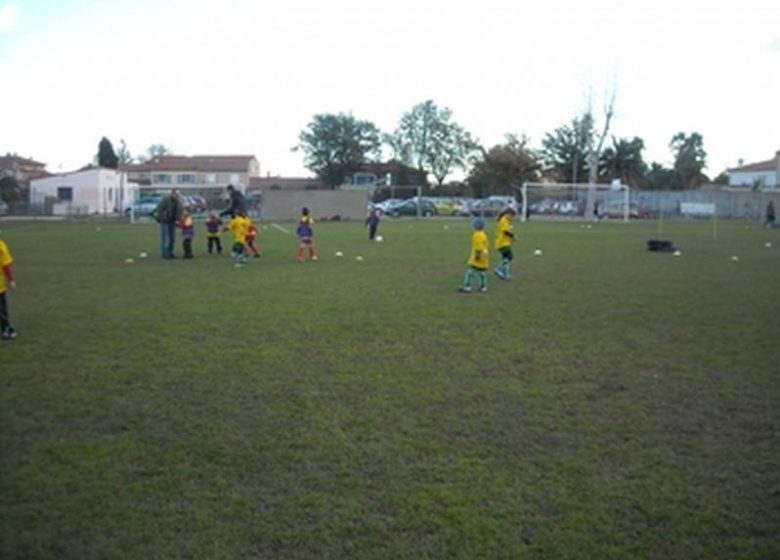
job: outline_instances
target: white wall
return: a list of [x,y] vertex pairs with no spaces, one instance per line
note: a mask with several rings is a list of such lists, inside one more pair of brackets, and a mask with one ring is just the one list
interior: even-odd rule
[[[73,213],[102,214],[112,214],[118,208],[122,207],[122,192],[127,189],[126,174],[110,169],[99,168],[52,176],[31,181],[30,202],[34,204],[41,203],[48,197],[57,198],[59,188],[69,186],[72,190],[72,199],[69,204],[74,208]],[[61,201],[58,206],[60,212],[67,211],[62,208],[68,206],[67,202]]]

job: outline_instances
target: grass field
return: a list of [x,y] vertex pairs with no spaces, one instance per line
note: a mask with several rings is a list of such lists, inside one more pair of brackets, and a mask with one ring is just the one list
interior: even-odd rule
[[[237,271],[227,257],[206,257],[203,228],[197,229],[195,260],[161,261],[156,226],[99,223],[0,222],[1,236],[14,251],[18,289],[10,295],[11,313],[21,337],[0,345],[0,432],[1,457],[0,555],[3,559],[470,558],[768,559],[780,557],[780,382],[778,360],[780,233],[742,222],[722,223],[715,241],[708,222],[666,223],[664,235],[682,249],[682,257],[646,252],[646,240],[655,236],[656,224],[519,223],[512,283],[490,278],[489,294],[458,294],[471,237],[468,221],[402,220],[381,223],[385,243],[370,245],[360,222],[318,224],[319,263],[300,266],[294,259],[295,238],[272,226],[260,233],[265,255]],[[145,249],[151,257],[124,264]]]

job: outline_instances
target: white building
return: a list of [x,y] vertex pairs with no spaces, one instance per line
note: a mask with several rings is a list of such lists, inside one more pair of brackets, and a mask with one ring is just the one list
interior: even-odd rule
[[79,171],[55,175],[31,181],[30,192],[30,204],[44,206],[50,203],[54,215],[84,215],[97,214],[104,215],[115,214],[125,206],[125,202],[130,199],[130,190],[134,185],[128,183],[126,173],[112,169],[96,167]]
[[728,170],[729,182],[729,187],[755,188],[759,190],[780,190],[780,150],[778,150],[773,159],[765,161],[744,165],[734,168]]

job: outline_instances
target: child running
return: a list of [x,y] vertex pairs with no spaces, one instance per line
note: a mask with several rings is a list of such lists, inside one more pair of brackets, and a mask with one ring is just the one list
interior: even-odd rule
[[515,239],[513,231],[512,221],[516,211],[510,207],[503,210],[498,216],[498,221],[495,240],[495,247],[501,256],[501,261],[498,266],[494,269],[494,273],[502,280],[510,280],[512,277],[509,270],[511,262],[513,258],[512,245]]
[[247,231],[245,242],[246,247],[252,252],[255,258],[259,258],[261,255],[262,249],[259,245],[255,246],[255,240],[259,232],[256,226],[249,219],[249,225]]
[[216,249],[217,254],[221,254],[222,250],[220,235],[220,230],[223,225],[223,221],[218,217],[216,211],[211,211],[205,223],[207,230],[207,242],[208,244],[207,249],[209,254],[213,254],[213,249]]
[[193,219],[190,209],[184,209],[177,226],[182,230],[182,244],[184,256],[185,259],[193,259],[192,244],[194,233]]
[[12,267],[13,263],[12,254],[4,241],[0,240],[0,267],[3,271],[0,275],[0,328],[2,339],[7,340],[14,340],[17,336],[17,332],[10,323],[8,302],[6,296],[6,280],[10,289],[15,289],[16,285]]
[[468,266],[465,276],[463,285],[458,289],[462,292],[469,293],[473,290],[471,286],[474,275],[476,274],[479,280],[479,292],[487,292],[487,282],[486,271],[489,267],[489,244],[487,235],[484,230],[485,224],[483,218],[476,218],[473,222],[474,233],[472,235],[471,249],[470,256],[467,262]]
[[232,249],[232,254],[236,262],[235,266],[238,268],[243,267],[246,263],[245,242],[248,229],[251,222],[243,212],[237,212],[231,220],[228,227],[234,236],[234,243]]
[[298,237],[297,259],[302,264],[305,260],[305,254],[308,250],[309,256],[311,261],[317,261],[317,257],[316,248],[314,242],[314,235],[313,228],[314,220],[308,208],[304,206],[302,213],[296,232]]

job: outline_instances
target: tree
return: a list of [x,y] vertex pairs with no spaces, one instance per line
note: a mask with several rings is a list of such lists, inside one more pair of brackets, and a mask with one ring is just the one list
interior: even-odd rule
[[707,177],[702,171],[706,164],[706,153],[703,147],[703,137],[698,133],[694,132],[690,136],[686,136],[682,131],[674,135],[670,143],[670,147],[674,155],[674,169],[678,176],[679,184],[681,189],[693,188],[697,188],[708,181]]
[[300,149],[305,153],[305,166],[318,175],[325,184],[333,188],[343,183],[345,178],[370,161],[372,157],[379,155],[380,145],[380,133],[377,127],[369,121],[356,119],[354,116],[341,113],[336,115],[332,114],[316,114],[305,130],[300,133],[298,146],[294,150]]
[[481,197],[494,194],[499,195],[515,195],[515,189],[521,186],[525,182],[533,182],[538,180],[541,166],[537,156],[528,146],[528,139],[524,136],[519,138],[515,135],[508,134],[505,143],[494,146],[487,151],[483,151],[480,158],[476,161],[469,175],[467,182],[476,196]]
[[169,147],[162,144],[151,144],[147,149],[145,153],[137,157],[138,163],[145,163],[154,158],[160,156],[169,155],[173,153],[173,149]]
[[470,155],[478,148],[477,144],[464,128],[452,120],[452,112],[449,108],[439,109],[431,99],[416,105],[408,112],[403,115],[394,133],[386,136],[385,140],[393,150],[395,158],[434,175],[438,184],[442,185],[447,176],[456,168],[465,168]]
[[18,181],[15,177],[8,175],[10,176],[0,176],[0,200],[7,202],[18,202],[24,200],[26,197],[25,189]]
[[657,162],[653,162],[648,173],[646,174],[643,187],[648,190],[680,190],[680,185],[678,175],[673,169],[668,168]]
[[612,145],[604,150],[600,159],[600,176],[607,181],[617,179],[633,188],[638,188],[642,183],[648,170],[648,166],[643,159],[642,152],[644,148],[644,141],[637,136],[630,140],[625,138],[619,139],[612,136]]
[[564,125],[547,134],[542,141],[542,148],[541,157],[545,176],[555,182],[568,183],[577,183],[579,178],[585,175],[586,168],[585,155],[587,147],[586,142],[588,122],[584,122],[579,118],[574,118],[570,125]]
[[116,169],[118,166],[118,159],[111,143],[106,137],[102,137],[99,143],[97,158],[98,166],[108,168]]
[[124,139],[121,139],[119,149],[117,153],[118,163],[121,166],[127,165],[133,163],[134,159],[130,152]]

